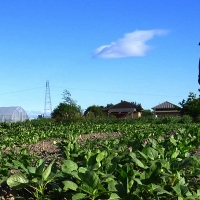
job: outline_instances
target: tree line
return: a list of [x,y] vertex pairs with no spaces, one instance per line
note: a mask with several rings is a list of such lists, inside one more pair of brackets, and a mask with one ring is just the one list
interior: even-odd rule
[[[71,97],[71,93],[67,90],[64,90],[62,96],[63,102],[62,102],[53,110],[51,114],[51,118],[59,121],[62,120],[68,120],[79,119],[83,117],[83,116],[90,119],[91,118],[106,118],[107,116],[107,109],[114,105],[110,103],[105,106],[101,106],[95,105],[90,106],[84,111],[82,110],[80,105],[78,105],[76,101]],[[181,116],[188,115],[196,121],[200,121],[200,98],[197,97],[195,93],[190,92],[187,99],[183,99],[179,104],[181,106],[176,108],[180,110],[180,112]],[[152,111],[150,110],[143,110],[142,115],[142,117],[153,117],[154,115]],[[139,106],[142,108],[142,105],[138,103],[134,102],[132,102],[136,107]]]

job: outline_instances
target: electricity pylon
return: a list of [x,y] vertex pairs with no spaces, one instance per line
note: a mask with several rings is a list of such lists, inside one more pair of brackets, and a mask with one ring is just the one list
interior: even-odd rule
[[46,85],[45,100],[44,113],[44,117],[50,117],[52,111],[51,100],[50,92],[49,81],[46,81]]

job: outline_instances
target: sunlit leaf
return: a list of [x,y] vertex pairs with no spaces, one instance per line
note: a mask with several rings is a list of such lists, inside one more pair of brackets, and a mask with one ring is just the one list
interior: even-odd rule
[[12,188],[20,188],[27,184],[28,182],[29,184],[29,181],[26,175],[21,173],[17,173],[11,176],[7,179],[7,184]]

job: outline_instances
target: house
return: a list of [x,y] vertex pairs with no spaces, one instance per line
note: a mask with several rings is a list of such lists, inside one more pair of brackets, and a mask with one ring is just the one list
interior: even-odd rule
[[164,102],[152,108],[154,112],[155,116],[160,117],[158,118],[165,117],[169,117],[180,116],[180,112],[179,110],[180,106],[179,108],[178,106],[167,101]]
[[141,105],[139,104],[134,103],[125,101],[121,101],[121,102],[107,109],[108,116],[114,115],[117,118],[136,118],[141,117],[141,111],[143,110]]

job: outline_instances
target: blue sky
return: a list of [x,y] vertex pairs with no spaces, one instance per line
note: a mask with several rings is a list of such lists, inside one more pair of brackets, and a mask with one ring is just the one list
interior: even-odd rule
[[149,109],[165,101],[177,104],[188,96],[189,92],[198,93],[198,59],[200,55],[200,18],[200,0],[184,0],[180,1],[168,0],[151,0],[147,1],[141,0],[66,0],[7,0],[0,2],[0,106],[21,106],[32,116],[44,112],[46,81],[49,79],[52,108],[53,110],[62,100],[62,94],[65,89],[71,92],[72,97],[83,110],[92,105],[100,105],[105,106],[109,103],[117,104],[122,100],[141,103],[144,109]]

